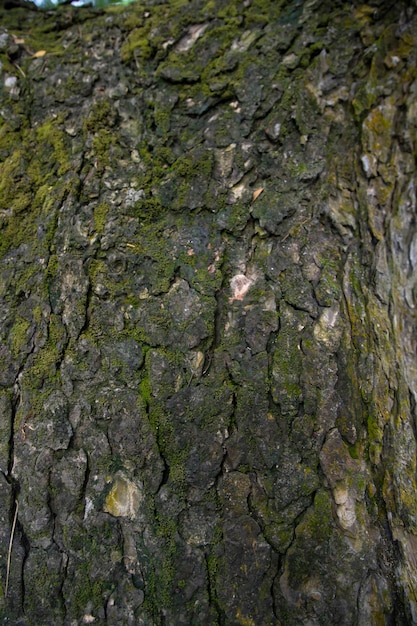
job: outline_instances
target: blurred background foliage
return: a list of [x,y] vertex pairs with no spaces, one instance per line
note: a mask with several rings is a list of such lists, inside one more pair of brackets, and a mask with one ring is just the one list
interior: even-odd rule
[[58,0],[32,0],[36,6],[40,9],[49,10],[55,8],[60,4],[70,4],[73,6],[80,7],[85,6],[104,7],[115,4],[128,4],[135,0],[74,0],[72,3],[67,0],[60,1]]

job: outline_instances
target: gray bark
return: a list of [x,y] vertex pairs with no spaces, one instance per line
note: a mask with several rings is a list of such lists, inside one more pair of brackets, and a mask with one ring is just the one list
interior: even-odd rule
[[310,0],[209,2],[180,0],[165,4],[155,1],[97,12],[69,7],[46,13],[0,9],[0,277],[0,615],[5,625],[131,625],[352,626],[417,624],[416,351],[416,232],[417,4],[371,2],[366,5]]

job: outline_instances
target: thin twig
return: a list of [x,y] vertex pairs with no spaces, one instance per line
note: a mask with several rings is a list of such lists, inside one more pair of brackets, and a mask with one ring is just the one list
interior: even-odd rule
[[12,548],[15,531],[17,519],[18,509],[18,502],[16,499],[15,504],[15,510],[13,522],[11,532],[8,551],[7,564],[6,577],[5,590],[4,597],[7,598],[8,590],[9,579],[11,559]]
[[26,75],[22,68],[16,63],[14,64],[21,73],[24,78],[26,78]]

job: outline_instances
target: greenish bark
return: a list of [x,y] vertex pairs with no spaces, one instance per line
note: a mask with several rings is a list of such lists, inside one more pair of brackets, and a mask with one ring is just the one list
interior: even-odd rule
[[4,624],[58,625],[283,626],[417,624],[416,347],[416,232],[417,3],[372,2],[358,6],[323,0],[153,1],[99,11],[62,7],[50,13],[0,9],[0,615]]

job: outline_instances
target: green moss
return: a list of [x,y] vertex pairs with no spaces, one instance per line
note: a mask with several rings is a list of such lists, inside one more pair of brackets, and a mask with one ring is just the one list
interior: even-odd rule
[[30,322],[22,317],[18,316],[12,328],[11,333],[11,347],[13,355],[17,357],[23,347],[27,345],[28,339],[28,331],[31,326]]
[[[70,149],[68,145],[68,138],[62,128],[63,117],[51,118],[36,128],[35,135],[37,143],[44,144],[36,148],[42,155],[43,160],[53,161],[59,164],[57,173],[60,177],[71,169]],[[48,153],[48,148],[52,148],[54,153],[51,157]]]
[[[166,173],[157,189],[157,197],[161,205],[165,209],[176,210],[180,211],[185,209],[189,211],[189,207],[203,206],[206,204],[205,197],[208,187],[207,182],[210,178],[212,169],[212,156],[199,150],[195,150],[188,156],[182,156],[177,159],[166,172]],[[198,198],[195,191],[199,189]]]
[[351,333],[355,347],[363,351],[368,344],[369,338],[367,312],[365,306],[365,298],[362,286],[367,284],[367,278],[358,263],[356,261],[349,274],[349,283],[352,289],[351,293],[351,297],[347,299],[347,304],[349,317],[352,329]]
[[378,464],[381,456],[383,444],[383,436],[384,432],[382,427],[377,416],[369,414],[367,420],[368,442],[369,446],[368,450],[370,459],[374,464]]
[[46,269],[46,273],[45,278],[48,284],[50,283],[51,279],[55,278],[58,270],[59,264],[59,260],[57,254],[53,254],[49,257],[48,264]]
[[2,237],[0,241],[0,257],[11,248],[17,248],[24,242],[32,241],[35,232],[34,215],[30,214],[23,219],[20,219],[15,216],[1,220],[0,218],[0,225],[2,228]]
[[148,376],[144,376],[141,381],[139,385],[139,390],[140,396],[148,406],[151,401],[152,397],[152,389],[149,377]]
[[[78,177],[70,173],[72,167],[71,156],[68,139],[62,128],[62,116],[50,119],[33,129],[23,127],[18,137],[12,133],[18,147],[13,150],[8,148],[8,133],[2,133],[0,139],[0,153],[7,153],[0,165],[0,210],[3,214],[0,220],[2,235],[0,242],[0,256],[12,248],[18,248],[23,242],[32,247],[42,246],[38,256],[47,255],[53,238],[56,226],[55,208],[65,195],[77,189]],[[38,225],[42,225],[41,234],[38,238]]]
[[38,305],[34,307],[33,312],[33,318],[36,324],[39,325],[41,322],[43,318],[43,311],[41,306],[39,305]]
[[96,133],[101,130],[107,130],[109,127],[114,125],[115,118],[114,117],[114,111],[111,102],[103,97],[94,104],[86,120],[85,119],[83,125],[85,131],[89,133]]
[[88,542],[87,534],[85,530],[81,528],[78,533],[74,528],[65,525],[63,528],[63,538],[65,547],[72,552],[81,552]]
[[296,529],[296,536],[287,554],[289,581],[290,587],[294,589],[300,589],[311,577],[316,575],[316,568],[320,558],[328,549],[329,542],[334,532],[332,518],[332,501],[330,496],[325,490],[318,490],[315,496],[313,506],[310,507]]
[[85,613],[86,609],[92,607],[92,612],[95,612],[103,606],[104,597],[108,596],[110,590],[108,581],[93,578],[91,574],[91,568],[90,561],[84,561],[78,565],[74,585],[75,589],[73,589],[71,595],[74,600],[74,605],[72,609],[73,614],[80,616]]
[[159,618],[161,611],[161,607],[168,609],[172,607],[175,601],[175,593],[176,561],[178,551],[176,540],[178,529],[176,520],[166,515],[157,514],[154,521],[154,527],[160,548],[158,557],[153,556],[146,569],[146,589],[144,605],[147,609],[155,618],[155,623],[159,623]]
[[[57,28],[57,15],[49,14],[45,12],[40,19],[31,21],[29,28],[23,26],[23,30],[21,30],[24,20],[17,20],[13,32],[17,35],[25,39],[25,44],[28,49],[35,51],[46,50],[49,59],[53,59],[54,62],[59,63],[59,57],[68,54],[68,47],[62,44],[62,38],[65,33],[64,29],[61,34]],[[78,45],[74,45],[72,52],[76,56],[79,51]],[[27,58],[25,63],[29,66],[33,59]],[[62,9],[58,9],[62,13],[66,13]]]
[[20,192],[16,187],[17,183],[23,174],[25,166],[25,159],[23,150],[19,148],[13,151],[0,165],[0,209],[5,211],[14,210],[15,202],[16,202],[21,211],[21,200],[18,195],[25,197],[27,193],[26,191]]
[[106,266],[103,260],[95,258],[91,260],[88,268],[90,280],[93,286],[96,285],[99,279],[101,280],[106,271]]
[[362,456],[362,446],[360,442],[357,442],[353,445],[349,445],[348,448],[349,453],[351,457],[351,458],[356,460],[361,458]]
[[162,136],[166,136],[170,129],[171,117],[170,113],[170,109],[168,109],[161,107],[155,107],[154,115],[155,123],[157,127],[157,132]]
[[[62,583],[60,573],[54,568],[49,567],[46,558],[42,558],[41,554],[36,553],[32,559],[31,564],[33,577],[30,584],[26,590],[24,607],[29,616],[39,616],[37,621],[50,620],[56,623],[60,623],[63,618],[63,607],[56,601]],[[28,623],[33,624],[33,620]]]
[[134,58],[145,61],[153,57],[155,52],[155,47],[151,43],[147,29],[138,28],[131,31],[121,49],[121,57],[122,61],[127,62],[131,61]]
[[355,116],[358,121],[361,121],[366,114],[373,106],[376,102],[378,97],[378,93],[377,92],[370,83],[362,83],[359,87],[352,101],[353,108]]
[[[150,196],[145,200],[141,200],[137,202],[134,208],[135,210],[135,214],[147,225],[153,225],[158,232],[158,224],[154,222],[160,221],[163,217],[165,212],[162,206],[161,202],[159,198],[154,196]],[[147,242],[147,238],[143,240]]]
[[[139,4],[138,11],[127,17],[129,35],[121,48],[121,57],[124,62],[135,60],[142,63],[151,59],[164,57],[166,53],[163,43],[179,37],[185,29],[186,25],[193,22],[192,12],[189,11],[189,4],[187,0],[172,0],[168,3],[154,4],[150,13],[147,18],[143,20],[143,9]],[[170,20],[171,16],[175,16],[175,20]]]
[[319,490],[316,494],[314,500],[314,506],[310,514],[307,518],[306,532],[310,537],[315,539],[318,542],[324,542],[329,539],[333,531],[332,500],[329,494],[323,490]]
[[340,268],[339,259],[327,258],[323,260],[323,264],[318,285],[314,289],[317,298],[321,306],[332,306],[334,303],[339,301],[341,296],[340,277]]
[[97,133],[94,135],[93,142],[93,148],[94,156],[96,160],[96,167],[98,171],[102,171],[110,162],[109,153],[111,146],[115,145],[116,139],[114,135],[106,129],[99,129]]
[[26,371],[24,376],[25,382],[31,389],[40,389],[46,381],[53,381],[57,373],[57,367],[64,344],[66,336],[65,329],[59,317],[51,313],[48,328],[48,337],[46,343],[38,352],[34,354],[32,362],[30,366]]

